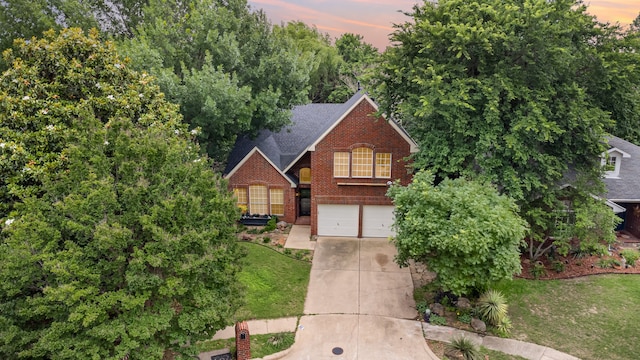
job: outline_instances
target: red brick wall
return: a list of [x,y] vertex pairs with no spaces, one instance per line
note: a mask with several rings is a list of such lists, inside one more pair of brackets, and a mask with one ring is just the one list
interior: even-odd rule
[[251,359],[250,338],[248,326],[247,321],[243,321],[236,324],[235,328],[236,336],[236,360],[247,360]]
[[292,223],[295,221],[296,205],[295,188],[291,188],[291,183],[286,179],[260,154],[256,152],[228,179],[230,189],[241,187],[248,190],[249,185],[259,184],[266,185],[270,188],[279,188],[283,189],[284,199],[284,216],[278,216],[278,220],[280,220]]
[[[404,185],[409,184],[411,177],[405,160],[410,154],[410,144],[383,118],[370,116],[375,112],[375,108],[367,101],[363,100],[317,145],[311,157],[312,181],[312,205],[311,228],[312,234],[317,234],[317,204],[354,204],[377,205],[391,205],[391,200],[385,196],[388,187],[386,182],[398,180]],[[333,155],[335,151],[349,151],[353,148],[363,145],[373,148],[375,152],[392,153],[391,179],[367,178],[333,178]],[[371,185],[339,185],[339,183],[362,184],[373,184]]]

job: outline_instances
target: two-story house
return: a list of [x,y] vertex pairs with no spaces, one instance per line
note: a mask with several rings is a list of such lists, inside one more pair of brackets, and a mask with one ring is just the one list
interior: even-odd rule
[[364,237],[386,237],[392,234],[393,206],[389,198],[385,195],[389,185],[396,180],[405,186],[411,181],[412,171],[407,159],[417,148],[416,144],[399,124],[392,120],[376,115],[377,105],[364,92],[359,92],[344,104],[309,104],[296,107],[292,110],[291,124],[278,132],[263,131],[255,138],[243,137],[238,139],[230,155],[225,174],[240,206],[252,214],[270,214],[290,223],[306,219],[310,223],[312,235]]
[[603,180],[606,186],[606,199],[625,209],[626,210],[618,213],[623,219],[623,223],[618,226],[618,230],[624,230],[630,233],[636,237],[640,238],[640,146],[638,146],[615,136],[608,137],[609,150],[602,157],[603,165],[606,165],[606,169],[605,176]]

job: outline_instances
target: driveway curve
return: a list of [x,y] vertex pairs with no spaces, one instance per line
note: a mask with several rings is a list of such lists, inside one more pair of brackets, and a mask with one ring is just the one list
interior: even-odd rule
[[408,268],[399,268],[393,260],[396,253],[395,247],[386,239],[327,238],[322,237],[317,240],[303,316],[300,320],[295,342],[284,359],[343,359],[347,360],[406,359],[438,359],[426,345],[420,322],[412,320],[416,314],[411,276]]

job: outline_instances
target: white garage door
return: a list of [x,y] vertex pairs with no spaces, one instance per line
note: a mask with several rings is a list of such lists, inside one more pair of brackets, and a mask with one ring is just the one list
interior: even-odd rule
[[394,206],[375,205],[365,205],[363,208],[363,224],[362,237],[386,237],[393,236],[396,234],[392,229],[394,218],[393,212],[394,210]]
[[350,236],[357,237],[358,235],[359,205],[344,205],[320,204],[317,206],[318,214],[318,236]]

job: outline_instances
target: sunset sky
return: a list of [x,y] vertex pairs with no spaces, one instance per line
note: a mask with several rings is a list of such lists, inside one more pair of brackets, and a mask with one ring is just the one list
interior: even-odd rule
[[[372,44],[382,50],[388,45],[388,34],[393,31],[392,24],[403,22],[410,19],[398,11],[410,11],[416,0],[266,0],[248,0],[253,9],[263,9],[274,24],[295,20],[299,20],[309,25],[315,25],[321,32],[330,34],[333,39],[343,33],[348,32],[363,35],[365,41]],[[585,0],[590,13],[597,16],[600,21],[617,22],[628,25],[640,12],[640,0]]]

